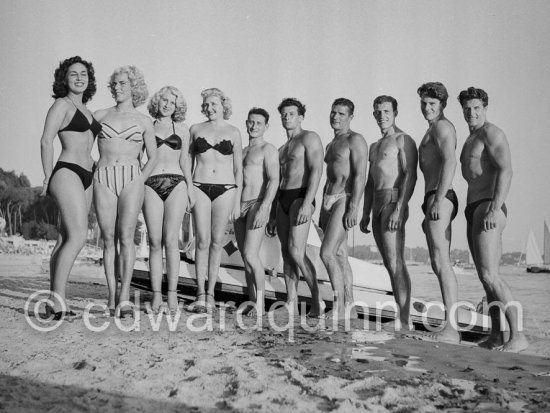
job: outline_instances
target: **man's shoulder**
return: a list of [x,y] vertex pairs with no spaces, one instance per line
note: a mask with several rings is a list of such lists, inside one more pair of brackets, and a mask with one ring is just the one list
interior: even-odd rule
[[304,140],[302,141],[306,141],[319,140],[320,142],[320,137],[316,132],[308,130],[303,130],[301,134],[300,135],[300,139]]
[[446,135],[451,132],[455,134],[455,128],[452,122],[445,118],[444,119],[440,119],[435,123],[434,128],[433,128],[437,135]]

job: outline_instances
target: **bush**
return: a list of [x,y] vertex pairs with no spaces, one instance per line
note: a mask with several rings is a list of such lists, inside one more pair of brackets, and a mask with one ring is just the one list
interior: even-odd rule
[[22,234],[25,239],[35,239],[56,240],[58,236],[57,228],[53,225],[42,222],[38,223],[35,221],[31,221],[23,223],[22,228]]

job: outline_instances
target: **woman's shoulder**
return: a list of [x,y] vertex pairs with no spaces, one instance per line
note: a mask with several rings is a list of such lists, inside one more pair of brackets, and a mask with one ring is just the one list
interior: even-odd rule
[[100,109],[95,111],[93,114],[97,121],[101,122],[113,109],[111,106],[110,108]]

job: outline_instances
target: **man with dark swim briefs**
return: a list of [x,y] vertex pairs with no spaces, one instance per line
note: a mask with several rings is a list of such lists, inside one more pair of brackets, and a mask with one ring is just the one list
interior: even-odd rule
[[456,343],[460,343],[460,335],[458,331],[456,306],[458,299],[458,288],[456,276],[453,269],[450,257],[450,249],[452,232],[451,223],[458,211],[458,200],[456,194],[452,188],[452,182],[456,167],[456,132],[454,126],[445,116],[443,112],[447,102],[448,94],[444,85],[439,82],[428,82],[419,87],[417,92],[420,98],[420,105],[421,111],[429,126],[419,146],[419,160],[420,168],[424,175],[425,185],[425,195],[422,207],[425,217],[422,224],[422,228],[426,236],[432,269],[438,278],[447,317],[447,321],[440,331],[423,336],[435,340]]
[[[513,297],[509,287],[499,274],[499,265],[502,248],[502,235],[507,219],[507,210],[504,203],[510,187],[512,177],[511,156],[507,139],[503,131],[486,120],[488,96],[484,90],[472,87],[460,92],[458,99],[462,107],[465,120],[468,125],[470,133],[463,147],[460,158],[463,176],[468,183],[467,204],[465,211],[467,222],[467,236],[470,249],[479,277],[486,293],[492,325],[490,337],[478,344],[483,347],[518,353],[528,347],[527,339],[520,329],[520,316],[517,306],[520,305]],[[501,319],[503,310],[510,332],[507,342],[504,333],[505,322]]]
[[305,114],[305,106],[295,98],[286,98],[281,103],[278,108],[288,140],[279,150],[280,176],[280,185],[276,208],[272,208],[271,220],[268,226],[268,233],[274,234],[276,228],[281,244],[287,293],[286,309],[290,312],[297,312],[297,293],[299,274],[303,275],[311,291],[312,297],[310,316],[318,317],[321,313],[321,305],[319,299],[319,291],[314,265],[306,255],[306,247],[312,215],[314,211],[314,200],[319,184],[322,172],[323,162],[323,148],[319,135],[314,132],[302,129],[301,125]]
[[263,240],[265,227],[269,219],[271,205],[276,194],[279,183],[279,168],[277,148],[264,140],[264,134],[268,129],[269,113],[262,108],[253,108],[249,111],[246,123],[247,132],[249,136],[249,145],[243,149],[243,185],[241,197],[241,215],[234,223],[236,239],[245,265],[245,273],[250,303],[254,303],[243,310],[244,315],[261,317],[265,313],[264,294],[264,283],[265,271],[259,255],[260,248]]
[[398,307],[398,317],[395,321],[395,330],[411,329],[410,312],[411,287],[409,274],[405,264],[404,252],[405,240],[405,224],[408,218],[408,202],[414,190],[416,181],[417,155],[416,145],[412,138],[397,127],[395,121],[397,114],[397,102],[392,96],[378,96],[373,103],[373,114],[383,135],[378,141],[371,145],[369,157],[370,167],[365,190],[363,215],[360,225],[361,232],[369,232],[368,227],[372,208],[372,229],[376,244],[382,256],[385,267],[389,274],[396,303]]
[[324,187],[323,200],[320,215],[320,225],[324,232],[324,236],[320,250],[320,255],[331,281],[334,299],[332,311],[326,314],[327,318],[340,319],[357,318],[353,295],[353,274],[348,259],[348,231],[356,225],[358,210],[365,186],[368,157],[368,147],[364,137],[360,134],[351,130],[350,125],[353,118],[355,106],[351,100],[344,98],[339,98],[332,103],[330,114],[330,124],[334,132],[334,137],[327,146],[324,160],[327,165],[327,179]]

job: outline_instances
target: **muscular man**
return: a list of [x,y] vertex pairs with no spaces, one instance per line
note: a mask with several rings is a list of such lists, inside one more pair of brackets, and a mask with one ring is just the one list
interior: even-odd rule
[[276,147],[264,141],[264,134],[268,128],[269,113],[262,108],[252,108],[248,114],[246,126],[249,137],[249,144],[243,151],[243,187],[241,197],[241,216],[234,223],[236,239],[244,262],[247,285],[250,301],[255,302],[255,306],[251,306],[244,309],[243,314],[251,316],[264,315],[264,268],[259,257],[259,252],[264,234],[264,229],[269,219],[271,205],[275,197],[279,183],[279,161]]
[[320,316],[321,311],[319,299],[319,292],[314,264],[306,257],[306,246],[311,220],[315,205],[315,197],[321,177],[323,164],[323,148],[320,138],[317,133],[302,129],[301,124],[304,118],[306,108],[301,102],[293,98],[285,98],[277,108],[280,113],[283,127],[286,131],[288,141],[279,149],[280,181],[275,217],[273,215],[267,232],[273,234],[275,226],[280,240],[284,266],[285,279],[287,292],[287,310],[292,311],[297,311],[297,290],[300,272],[303,275],[311,291],[312,298],[310,316]]
[[412,138],[397,127],[394,120],[397,115],[397,102],[392,96],[379,96],[373,101],[374,115],[383,136],[371,146],[369,158],[370,166],[364,197],[364,209],[360,227],[363,232],[368,232],[371,210],[373,234],[378,248],[382,256],[384,265],[389,273],[393,291],[398,308],[398,317],[395,324],[396,329],[410,329],[410,299],[411,291],[410,278],[405,263],[404,253],[405,239],[405,224],[408,217],[408,202],[413,192],[416,181],[416,171],[418,158],[416,145]]
[[[512,175],[511,156],[506,136],[500,128],[486,121],[488,94],[481,89],[471,87],[460,93],[458,99],[462,107],[465,120],[469,127],[470,133],[464,145],[460,158],[463,176],[468,183],[467,204],[465,211],[467,222],[467,236],[470,249],[478,274],[487,296],[492,327],[490,337],[479,345],[488,348],[497,348],[504,351],[518,352],[527,348],[528,343],[524,335],[519,329],[519,317],[516,305],[508,285],[499,275],[499,265],[502,249],[502,234],[506,224],[507,212],[505,201],[511,182]],[[509,340],[505,341],[504,333],[501,327],[501,309],[502,305],[510,331]]]
[[447,315],[447,322],[438,333],[428,336],[433,339],[455,343],[460,343],[460,336],[457,330],[456,304],[457,300],[457,280],[453,270],[450,256],[451,234],[451,222],[456,216],[458,209],[458,202],[457,197],[452,187],[452,182],[457,164],[455,155],[456,145],[456,132],[454,126],[445,116],[443,112],[447,102],[448,94],[444,85],[439,82],[428,82],[418,88],[421,111],[429,126],[419,146],[419,156],[420,168],[424,174],[425,186],[425,194],[422,209],[425,215],[422,227],[426,236],[432,268],[438,278]]
[[347,241],[347,231],[356,225],[358,209],[365,186],[368,154],[368,147],[363,136],[351,130],[350,125],[354,112],[354,103],[346,98],[339,98],[334,101],[330,114],[330,123],[334,133],[334,138],[328,145],[326,150],[325,159],[327,166],[327,179],[324,190],[320,221],[324,234],[320,255],[330,277],[334,296],[334,303],[332,313],[326,314],[342,319],[347,317],[356,318],[357,314],[353,304],[353,274],[348,260]]

